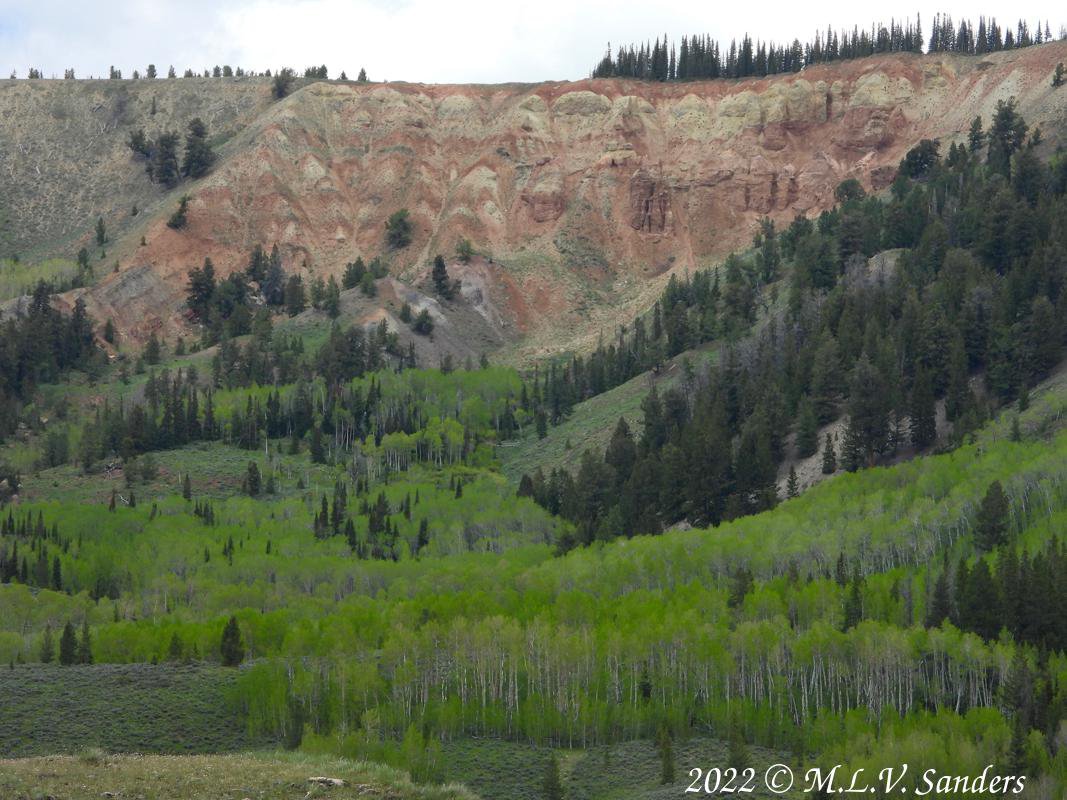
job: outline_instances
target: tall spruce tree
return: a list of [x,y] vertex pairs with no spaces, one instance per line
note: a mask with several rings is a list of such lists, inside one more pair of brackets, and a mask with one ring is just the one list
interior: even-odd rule
[[665,785],[672,784],[675,779],[675,768],[673,750],[673,743],[670,729],[665,725],[660,727],[657,739],[657,750],[660,761],[660,783]]
[[60,640],[59,649],[59,664],[67,666],[78,663],[78,659],[77,638],[73,624],[68,620],[64,627]]
[[437,255],[434,260],[432,271],[432,279],[435,292],[441,297],[445,299],[452,299],[453,288],[444,259],[441,255]]
[[84,618],[81,632],[81,636],[77,643],[76,658],[78,663],[83,664],[92,664],[93,662],[91,643],[91,638],[88,619]]
[[995,480],[991,483],[983,497],[976,516],[975,523],[976,540],[979,547],[985,550],[992,550],[1005,542],[1007,537],[1009,510],[1009,502],[1000,482]]
[[206,126],[198,116],[189,122],[185,144],[185,151],[182,166],[182,175],[196,179],[206,174],[214,163],[215,156],[208,141],[208,132]]
[[913,446],[918,449],[924,449],[934,442],[936,438],[936,408],[933,387],[930,373],[924,369],[920,369],[916,374],[911,396],[910,409],[910,439]]
[[542,781],[541,794],[542,800],[563,800],[564,796],[564,792],[560,772],[559,762],[555,752],[552,752],[546,762],[544,777]]
[[818,446],[818,423],[813,404],[806,395],[800,402],[797,415],[796,442],[797,455],[801,458],[808,458],[816,453]]
[[44,633],[43,632],[39,656],[39,660],[43,663],[51,663],[55,657],[55,647],[54,638],[51,625],[47,624]]
[[244,660],[245,650],[239,626],[235,616],[231,616],[223,630],[220,645],[220,653],[223,666],[236,667]]

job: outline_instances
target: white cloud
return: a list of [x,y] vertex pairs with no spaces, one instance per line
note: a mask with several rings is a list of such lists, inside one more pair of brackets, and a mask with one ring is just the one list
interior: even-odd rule
[[[777,40],[809,39],[817,29],[848,27],[915,16],[914,5],[882,6],[880,21],[856,3],[830,0],[803,3],[719,4],[692,2],[627,3],[623,0],[542,0],[536,3],[483,0],[236,0],[223,4],[201,0],[130,2],[109,5],[42,0],[31,4],[0,0],[0,67],[5,73],[15,68],[23,76],[31,65],[55,76],[72,66],[79,76],[104,75],[112,63],[128,74],[152,62],[163,71],[168,65],[199,70],[226,63],[258,70],[286,65],[299,69],[324,62],[335,76],[343,69],[352,77],[364,66],[373,79],[437,82],[527,82],[585,77],[609,40],[614,45],[653,38],[664,33],[675,39],[684,34],[707,32],[725,42],[748,31],[758,37]],[[1020,12],[1031,22],[1048,19],[1055,31],[1067,18],[1060,3],[1038,0],[1025,8],[944,1],[922,12],[926,32],[936,10],[976,19],[982,13],[1013,25]]]

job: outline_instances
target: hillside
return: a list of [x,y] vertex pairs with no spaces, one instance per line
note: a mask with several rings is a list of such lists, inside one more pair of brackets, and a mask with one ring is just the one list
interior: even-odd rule
[[[180,313],[186,273],[209,255],[222,275],[245,266],[252,246],[278,244],[287,269],[310,275],[338,275],[351,258],[381,255],[384,221],[398,208],[408,208],[415,224],[413,244],[387,256],[392,274],[418,280],[435,252],[451,254],[462,235],[488,257],[476,271],[452,266],[518,340],[508,352],[516,358],[592,345],[598,335],[648,306],[668,274],[704,265],[747,241],[758,218],[767,214],[781,222],[829,208],[839,181],[854,176],[871,189],[887,186],[903,153],[919,139],[961,140],[975,114],[988,118],[998,100],[1016,96],[1026,120],[1045,127],[1047,148],[1059,141],[1067,114],[1067,94],[1050,87],[1054,64],[1067,58],[1067,42],[979,56],[894,54],[807,68],[802,73],[763,79],[663,84],[616,80],[497,87],[311,82],[276,104],[265,80],[189,79],[146,81],[17,81],[0,93],[0,117],[18,121],[0,159],[5,185],[6,247],[27,257],[67,256],[90,242],[96,217],[103,216],[113,236],[86,300],[96,319],[114,318],[120,334],[142,340],[154,329],[171,339],[186,326]],[[193,115],[204,117],[222,158],[209,176],[165,194],[150,182],[124,143],[134,128],[180,130]],[[188,228],[175,232],[164,224],[182,194],[191,195]]]
[[91,746],[111,752],[205,753],[270,746],[277,743],[268,738],[247,736],[230,698],[238,675],[228,670],[201,664],[166,665],[134,664],[98,664],[73,668],[13,666],[0,672],[0,693],[4,698],[4,714],[0,722],[0,756],[8,758],[59,753],[76,753]]
[[[235,798],[251,796],[265,800],[289,800],[296,798],[391,800],[476,800],[475,796],[460,786],[438,787],[412,784],[405,774],[378,765],[348,762],[330,758],[316,758],[286,754],[265,755],[183,756],[108,755],[99,751],[87,751],[81,755],[0,761],[0,794],[6,797],[61,797],[67,800],[95,800],[101,797],[138,797],[147,800],[199,800],[206,797]],[[331,778],[343,781],[343,785],[331,786],[313,778]]]

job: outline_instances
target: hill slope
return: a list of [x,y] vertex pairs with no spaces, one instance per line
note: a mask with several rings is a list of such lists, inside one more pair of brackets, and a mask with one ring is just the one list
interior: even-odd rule
[[[179,328],[186,271],[210,255],[222,274],[244,266],[254,244],[279,244],[287,270],[337,275],[354,256],[380,254],[384,220],[398,208],[409,208],[415,225],[413,245],[390,256],[393,274],[419,277],[433,253],[451,253],[462,235],[491,257],[478,285],[508,324],[526,336],[523,355],[590,344],[598,333],[647,305],[667,273],[707,263],[747,240],[758,217],[768,214],[781,220],[830,207],[837,183],[851,176],[876,189],[887,185],[902,154],[921,138],[960,139],[977,113],[988,119],[997,101],[1015,95],[1028,122],[1043,125],[1049,146],[1058,140],[1067,118],[1067,92],[1050,87],[1055,64],[1067,58],[1067,43],[1059,42],[981,57],[895,54],[808,68],[802,73],[763,79],[667,85],[613,80],[497,86],[313,83],[274,104],[265,81],[218,79],[122,82],[20,81],[0,94],[0,116],[14,133],[0,160],[10,194],[5,198],[8,247],[37,255],[72,254],[90,238],[97,214],[104,216],[113,235],[104,264],[119,266],[87,294],[96,317],[114,317],[121,333],[141,338],[157,328],[172,336]],[[181,129],[193,115],[202,115],[220,144],[220,162],[210,176],[162,196],[124,146],[131,130]],[[187,230],[168,229],[164,222],[182,194],[192,195]],[[50,131],[47,148],[33,133]]]

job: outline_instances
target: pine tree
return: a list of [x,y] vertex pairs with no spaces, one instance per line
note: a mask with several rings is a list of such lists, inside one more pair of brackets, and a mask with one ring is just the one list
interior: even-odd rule
[[51,625],[46,625],[42,640],[39,656],[39,660],[43,663],[51,663],[55,657],[55,644]]
[[77,641],[74,627],[69,620],[64,627],[59,646],[59,663],[65,666],[72,665],[78,662]]
[[215,156],[208,141],[208,134],[206,126],[198,116],[189,122],[186,139],[184,159],[182,165],[182,175],[196,179],[206,174],[214,162]]
[[951,612],[947,572],[947,567],[941,571],[935,583],[934,590],[926,617],[925,623],[926,627],[938,627],[949,617]]
[[182,495],[184,500],[191,500],[192,495],[191,484],[191,480],[188,472],[187,471],[183,478],[182,489]]
[[791,499],[797,497],[799,494],[799,483],[795,468],[795,465],[791,465],[790,468],[787,483],[787,497]]
[[307,302],[305,289],[302,278],[298,275],[291,275],[285,285],[284,296],[284,301],[288,315],[294,317],[303,312],[307,306]]
[[823,450],[822,467],[822,474],[829,475],[837,471],[837,461],[830,433],[826,433]]
[[739,774],[751,767],[751,757],[744,736],[739,716],[735,714],[731,719],[729,733],[727,765],[736,770]]
[[341,310],[340,305],[340,288],[335,278],[331,275],[327,282],[322,305],[323,309],[331,319],[337,319],[340,315]]
[[543,800],[563,800],[564,794],[560,772],[559,763],[555,752],[552,751],[547,762],[544,777],[542,783],[542,796]]
[[548,422],[547,415],[543,409],[538,409],[535,415],[535,425],[538,438],[543,439],[547,437],[547,432]]
[[153,156],[147,167],[151,179],[169,188],[175,187],[180,178],[180,166],[177,153],[179,138],[178,134],[174,132],[164,132],[156,139]]
[[276,100],[282,99],[290,93],[295,79],[295,72],[290,68],[282,68],[275,75],[272,82],[272,94]]
[[388,219],[386,223],[386,246],[392,250],[398,250],[408,246],[412,238],[412,225],[407,208],[394,212]]
[[910,411],[910,437],[912,445],[918,449],[922,449],[933,443],[936,438],[936,408],[933,387],[929,372],[921,368],[916,374],[911,396]]
[[102,246],[107,243],[108,239],[105,224],[103,219],[101,216],[97,221],[95,229],[95,237],[97,245]]
[[317,424],[312,429],[311,435],[310,454],[312,463],[326,463],[326,459],[321,429]]
[[81,636],[78,642],[76,655],[77,663],[84,664],[93,664],[91,648],[91,642],[89,626],[87,618],[83,620]]
[[261,475],[258,466],[254,461],[250,461],[247,467],[245,483],[246,493],[252,497],[257,497],[261,491]]
[[1009,510],[1009,502],[1000,482],[995,480],[990,485],[981,502],[975,521],[976,541],[979,547],[985,550],[992,550],[1006,541]]
[[178,633],[174,632],[171,637],[168,649],[168,661],[173,662],[180,662],[183,658],[184,650],[182,641]]
[[152,332],[146,345],[144,353],[144,361],[150,365],[159,365],[161,358],[161,344],[155,332]]
[[984,135],[981,116],[976,116],[972,122],[969,131],[968,138],[969,148],[971,153],[976,153],[980,151],[985,142],[985,133]]
[[223,666],[232,667],[238,666],[243,660],[245,656],[245,650],[236,616],[231,616],[223,631],[220,644],[220,653]]
[[660,782],[665,785],[673,783],[675,779],[675,766],[674,762],[672,737],[669,728],[665,725],[660,727],[657,739],[657,750],[659,755],[661,768],[660,773]]
[[844,607],[842,630],[847,631],[856,626],[862,619],[862,607],[861,580],[858,575],[854,575],[850,584]]
[[452,299],[452,285],[444,259],[441,255],[437,255],[434,260],[432,272],[432,279],[435,292],[441,297],[445,299]]
[[182,230],[187,226],[188,220],[187,218],[188,196],[184,196],[180,198],[178,207],[168,220],[166,224],[170,228],[174,230]]
[[423,308],[415,318],[412,326],[412,330],[419,335],[427,336],[432,333],[434,326],[433,320],[427,308]]
[[469,239],[461,237],[457,243],[456,250],[456,256],[458,260],[465,264],[470,262],[474,254],[473,246]]
[[805,396],[801,401],[798,408],[796,441],[797,455],[801,458],[808,458],[816,453],[818,446],[818,422],[811,401]]
[[[854,466],[872,465],[876,455],[884,451],[888,438],[888,394],[886,381],[878,368],[864,353],[856,363],[850,381],[848,406],[849,420],[848,430],[851,434],[851,442],[855,446],[858,462]],[[852,448],[847,446],[844,461],[852,467]]]

